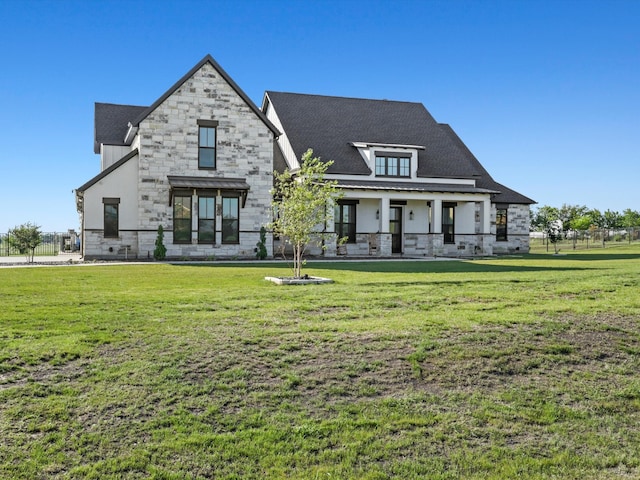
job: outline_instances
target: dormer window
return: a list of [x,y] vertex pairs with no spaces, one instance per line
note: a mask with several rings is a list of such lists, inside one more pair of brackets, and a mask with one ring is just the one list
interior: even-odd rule
[[393,153],[388,153],[376,152],[375,161],[375,172],[376,176],[403,177],[411,177],[411,154]]

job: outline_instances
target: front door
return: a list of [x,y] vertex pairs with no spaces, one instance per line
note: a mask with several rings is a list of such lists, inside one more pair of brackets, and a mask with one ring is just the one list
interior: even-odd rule
[[395,207],[391,206],[390,209],[390,215],[389,232],[391,233],[392,249],[392,253],[402,253],[402,207]]

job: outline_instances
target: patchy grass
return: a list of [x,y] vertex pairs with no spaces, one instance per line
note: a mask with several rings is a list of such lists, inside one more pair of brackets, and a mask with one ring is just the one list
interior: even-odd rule
[[276,265],[194,266],[150,265],[0,269],[0,478],[301,478],[419,478],[450,479],[549,478],[640,478],[639,435],[640,409],[640,247],[621,248],[561,256],[539,255],[460,262],[396,262],[310,263],[308,273],[334,278],[335,284],[284,288],[262,280],[267,275],[286,275],[287,268]]

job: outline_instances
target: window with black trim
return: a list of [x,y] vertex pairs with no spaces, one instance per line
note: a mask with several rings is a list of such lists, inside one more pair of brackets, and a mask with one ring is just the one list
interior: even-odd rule
[[235,244],[239,243],[239,197],[222,197],[222,244]]
[[211,120],[198,120],[199,130],[198,166],[202,169],[216,169],[216,143],[218,122]]
[[455,203],[442,203],[442,231],[444,238],[444,244],[451,244],[455,243]]
[[206,243],[211,244],[215,243],[215,196],[201,196],[198,197],[198,243]]
[[173,203],[173,243],[191,243],[191,230],[192,208],[192,200],[191,195],[183,194],[174,194]]
[[103,210],[104,214],[103,218],[104,222],[103,229],[104,238],[115,238],[119,237],[119,208],[120,198],[103,198]]
[[499,206],[496,210],[496,241],[507,241],[507,219],[508,221],[507,207]]
[[339,239],[347,237],[347,243],[356,243],[356,202],[339,201],[335,206],[334,211],[334,219],[335,231]]
[[411,157],[395,156],[388,156],[376,154],[375,161],[375,172],[376,176],[408,177],[411,175]]

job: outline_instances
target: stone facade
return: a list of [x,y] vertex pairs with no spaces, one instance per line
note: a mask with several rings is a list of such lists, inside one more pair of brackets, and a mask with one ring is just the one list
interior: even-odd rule
[[[159,99],[139,123],[136,136],[129,148],[138,152],[134,159],[112,171],[104,172],[81,188],[79,205],[93,205],[90,219],[84,219],[84,258],[152,258],[159,225],[163,226],[167,258],[254,258],[261,227],[269,222],[271,217],[271,196],[275,129],[229,78],[210,57],[206,57],[179,85]],[[186,187],[191,196],[191,242],[175,243],[173,237],[172,189],[168,176],[196,179],[193,187]],[[244,190],[231,193],[223,187],[205,187],[207,195],[216,198],[215,221],[215,243],[199,244],[197,236],[198,228],[198,180],[210,181],[210,185],[221,185],[227,179],[241,180]],[[239,242],[231,244],[222,242],[222,199],[224,195],[239,196]],[[215,169],[199,169],[199,124],[201,120],[216,122]],[[119,238],[103,238],[101,201],[105,197],[119,198]],[[268,256],[274,255],[271,235],[267,234],[266,245]]]
[[[140,181],[139,185],[140,253],[153,252],[157,228],[161,223],[166,231],[165,242],[168,257],[253,257],[261,226],[270,221],[270,191],[272,184],[273,156],[273,133],[209,63],[205,63],[202,68],[150,114],[140,125]],[[250,187],[245,207],[240,209],[240,243],[231,245],[219,243],[222,218],[217,214],[216,245],[198,244],[194,232],[191,245],[173,244],[173,211],[169,203],[170,187],[166,178],[171,175],[245,178]],[[209,119],[218,121],[217,134],[216,171],[205,171],[198,169],[198,120]],[[272,241],[267,241],[268,254],[272,255]],[[193,230],[197,230],[195,214]],[[220,204],[221,197],[218,195],[216,204]]]
[[[529,205],[512,204],[508,206],[507,215],[507,241],[495,241],[495,236],[494,237],[493,253],[498,254],[529,253],[530,209]],[[492,215],[491,219],[493,232],[495,234],[495,223],[496,211],[495,204],[492,209]]]

